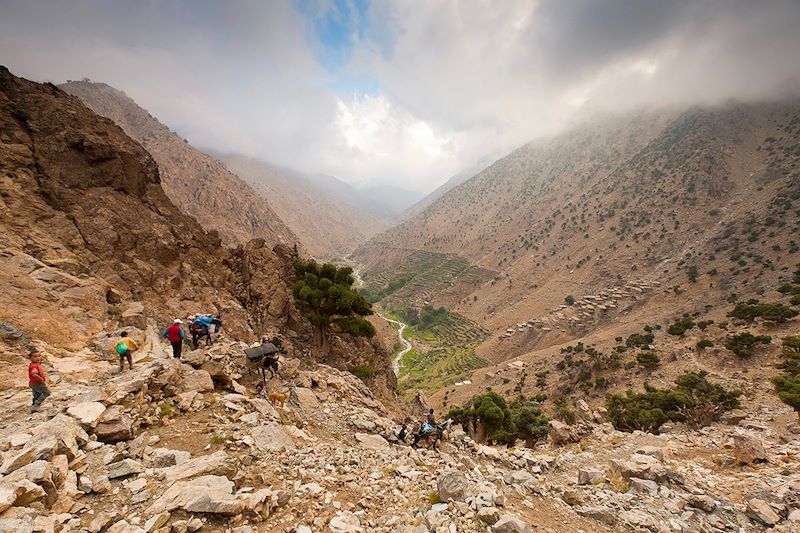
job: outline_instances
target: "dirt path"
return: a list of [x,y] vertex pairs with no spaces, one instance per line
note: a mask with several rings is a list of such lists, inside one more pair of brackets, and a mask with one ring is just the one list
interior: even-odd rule
[[412,349],[413,345],[411,342],[404,338],[403,333],[408,324],[403,323],[403,322],[387,318],[381,314],[377,313],[382,319],[388,322],[399,326],[398,335],[399,341],[404,345],[404,349],[399,352],[392,361],[392,367],[395,374],[397,377],[399,374],[400,364],[402,357]]

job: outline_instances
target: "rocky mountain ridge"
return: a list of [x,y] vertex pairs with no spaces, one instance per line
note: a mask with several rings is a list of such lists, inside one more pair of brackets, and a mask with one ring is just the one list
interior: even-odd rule
[[[161,189],[158,166],[148,153],[110,120],[97,115],[53,85],[41,85],[15,77],[4,68],[0,71],[0,220],[3,269],[0,278],[6,290],[0,291],[0,323],[14,348],[0,356],[9,366],[9,376],[24,375],[25,344],[34,345],[66,365],[79,365],[85,351],[96,335],[120,326],[159,327],[192,313],[207,312],[223,315],[225,333],[232,338],[251,342],[261,334],[285,336],[287,353],[311,358],[312,325],[295,308],[292,293],[293,275],[292,250],[284,245],[271,246],[260,238],[230,251],[215,232],[206,233],[194,219],[178,211]],[[377,372],[376,388],[391,395],[393,374],[381,343],[372,343],[343,334],[335,336],[329,361],[344,368],[370,360]]]
[[272,208],[273,199],[261,195],[217,160],[195,148],[139,106],[123,92],[102,83],[86,81],[72,81],[59,85],[61,89],[77,97],[88,107],[100,115],[112,120],[150,153],[158,164],[161,183],[168,197],[181,211],[193,217],[208,231],[217,231],[226,245],[235,246],[256,238],[263,238],[270,247],[280,243],[291,247],[296,244],[303,245]]

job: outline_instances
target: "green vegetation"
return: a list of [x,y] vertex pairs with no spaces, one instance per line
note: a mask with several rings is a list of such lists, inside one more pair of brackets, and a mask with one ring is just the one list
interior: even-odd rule
[[648,331],[647,333],[643,334],[636,333],[631,335],[627,338],[625,343],[626,347],[631,348],[639,347],[642,348],[646,348],[654,342],[654,335]]
[[414,301],[428,300],[431,296],[457,285],[465,285],[469,287],[475,287],[493,278],[494,273],[472,265],[469,261],[457,255],[440,253],[420,250],[416,250],[397,263],[389,270],[378,273],[370,273],[364,277],[365,285],[362,292],[370,303],[380,301],[384,309],[395,309],[405,307]]
[[575,299],[573,295],[567,295],[565,298],[565,303],[570,306],[574,305],[575,301]]
[[637,355],[636,359],[639,365],[648,370],[653,370],[660,365],[660,360],[655,353],[650,351],[646,351],[641,353]]
[[694,283],[697,281],[699,274],[698,267],[693,265],[687,269],[687,276],[690,282]]
[[293,291],[295,300],[298,307],[314,326],[319,346],[326,350],[327,344],[328,329],[332,323],[338,324],[345,332],[360,336],[371,337],[376,333],[373,325],[361,317],[372,314],[371,306],[362,295],[352,288],[354,281],[351,267],[337,267],[329,262],[321,266],[312,260],[308,261],[297,259],[294,263],[296,278]]
[[733,336],[726,338],[724,345],[730,350],[738,356],[744,358],[748,358],[752,356],[754,352],[754,346],[759,343],[764,344],[769,344],[771,341],[771,337],[764,335],[753,335],[747,331]]
[[707,339],[701,339],[697,344],[697,349],[701,351],[705,349],[706,348],[712,347],[715,345],[714,344],[711,340]]
[[781,375],[773,378],[776,393],[782,402],[792,407],[800,418],[800,337],[794,336],[790,336],[783,339],[782,352],[784,360],[779,366],[783,371]]
[[495,443],[504,443],[512,446],[517,439],[523,439],[529,447],[546,436],[548,421],[537,404],[520,396],[509,404],[504,397],[493,391],[474,397],[472,405],[466,408],[460,407],[453,408],[445,415],[467,429],[471,426],[476,428],[480,427],[484,430],[489,441]]
[[760,303],[756,300],[750,300],[747,302],[739,302],[735,307],[727,316],[744,320],[750,322],[754,321],[758,317],[763,318],[766,322],[782,323],[789,319],[793,318],[800,313],[780,303]]
[[667,329],[667,333],[674,336],[683,336],[688,329],[694,328],[695,324],[691,317],[683,316],[683,317],[676,319],[674,323],[670,325]]
[[680,376],[675,380],[676,388],[660,389],[644,384],[645,392],[637,393],[629,390],[625,395],[608,395],[606,402],[611,422],[618,430],[627,431],[639,430],[651,432],[656,432],[667,421],[687,423],[694,426],[706,425],[720,418],[723,413],[738,407],[740,392],[736,390],[730,391],[718,384],[706,380],[707,372],[690,372]]
[[474,354],[475,344],[466,347],[448,346],[432,349],[424,354],[413,348],[403,356],[400,362],[400,370],[398,378],[398,391],[401,395],[420,389],[426,392],[430,393],[468,378],[474,370],[487,366],[487,362]]
[[375,370],[371,365],[364,363],[365,364],[360,364],[349,367],[348,371],[363,381],[367,381],[375,377]]

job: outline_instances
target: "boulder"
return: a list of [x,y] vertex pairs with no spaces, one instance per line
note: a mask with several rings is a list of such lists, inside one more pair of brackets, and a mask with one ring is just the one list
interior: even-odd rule
[[234,484],[226,477],[222,476],[206,475],[187,481],[177,481],[166,491],[147,509],[146,513],[152,515],[171,511],[177,509],[182,509],[188,512],[208,513],[232,516],[241,513],[244,509],[244,503],[233,496]]
[[107,408],[100,402],[89,401],[91,402],[84,402],[72,405],[67,409],[67,414],[75,418],[85,427],[93,427]]
[[358,517],[350,511],[340,511],[333,517],[332,517],[328,525],[331,532],[338,533],[361,533],[365,531],[361,525]]
[[234,460],[223,451],[218,451],[208,455],[197,457],[171,467],[160,469],[166,481],[171,482],[183,480],[202,475],[206,476],[211,475],[220,476],[233,475],[236,470],[236,465]]
[[91,533],[99,533],[106,530],[111,524],[119,520],[119,516],[117,512],[102,511],[102,512],[97,513],[90,523],[88,530]]
[[642,494],[657,494],[660,486],[655,482],[651,480],[642,479],[634,477],[629,478],[629,487],[628,491],[630,492]]
[[767,461],[768,459],[767,453],[761,440],[754,436],[744,433],[738,433],[733,435],[733,453],[736,461],[742,464],[749,464]]
[[119,406],[110,406],[102,415],[97,422],[94,431],[96,436],[99,441],[107,443],[112,443],[131,439],[133,436],[133,422],[130,416],[122,411]]
[[211,376],[207,371],[191,369],[184,374],[179,387],[182,392],[188,392],[192,391],[201,392],[209,392],[214,390],[214,384]]
[[145,522],[145,526],[144,528],[147,533],[150,533],[164,526],[168,522],[170,518],[170,513],[165,512],[154,515]]
[[492,528],[492,533],[531,533],[532,531],[528,525],[516,516],[510,513],[506,513],[499,518]]
[[646,445],[642,446],[635,451],[635,454],[648,455],[657,459],[660,461],[664,461],[664,448],[657,446]]
[[548,424],[548,435],[552,444],[555,445],[562,445],[577,441],[578,439],[570,426],[557,420],[551,420]]
[[594,469],[582,469],[578,471],[578,485],[586,485],[598,483],[604,478],[603,474],[601,471]]
[[7,454],[0,468],[0,475],[6,475],[28,464],[41,459],[48,460],[59,454],[64,454],[71,460],[79,453],[78,440],[83,440],[87,438],[85,433],[74,419],[63,414],[59,414],[37,427],[32,438],[27,442],[21,450],[15,453]]
[[746,514],[751,518],[766,526],[772,526],[780,522],[780,517],[772,508],[768,503],[760,499],[754,498],[747,501]]
[[185,463],[191,459],[191,453],[179,450],[174,450],[163,448],[154,448],[147,458],[146,463],[148,467],[155,468],[165,468]]
[[363,433],[356,433],[355,438],[363,447],[371,449],[380,450],[389,448],[390,444],[382,436],[373,434]]
[[499,520],[500,516],[500,512],[498,508],[493,506],[483,507],[477,512],[477,516],[479,520],[489,525],[493,525]]
[[610,470],[612,474],[623,478],[628,481],[631,478],[636,478],[655,481],[662,481],[667,479],[668,475],[667,469],[656,458],[646,455],[634,454],[629,461],[613,459],[610,462]]
[[283,430],[279,424],[275,423],[271,423],[255,427],[251,430],[250,435],[254,442],[255,447],[260,450],[275,451],[286,449],[295,449],[294,440]]
[[469,496],[473,495],[475,491],[473,485],[463,474],[456,470],[447,470],[438,476],[437,483],[438,497],[441,502],[446,502],[451,499],[455,501],[464,502]]
[[311,389],[302,387],[296,387],[292,392],[292,396],[300,408],[307,410],[315,410],[319,408],[319,402],[315,394]]
[[142,464],[132,459],[125,459],[108,465],[107,466],[107,475],[109,479],[114,479],[140,473],[144,471],[144,468]]

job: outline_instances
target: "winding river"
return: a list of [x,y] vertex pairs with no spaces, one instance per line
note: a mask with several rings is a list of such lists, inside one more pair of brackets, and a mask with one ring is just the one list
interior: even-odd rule
[[388,322],[399,325],[398,336],[398,340],[404,345],[404,349],[399,352],[392,361],[392,367],[396,376],[399,375],[400,363],[403,356],[412,349],[413,346],[411,342],[404,338],[403,333],[407,325],[402,322],[388,318],[379,313],[377,313],[381,318]]
[[[403,333],[407,325],[403,322],[388,318],[379,313],[375,313],[384,320],[388,322],[399,326],[398,335],[398,340],[403,344],[404,349],[399,352],[392,361],[392,367],[395,374],[397,377],[399,375],[400,363],[403,356],[413,348],[413,344],[403,337]],[[355,288],[361,288],[364,284],[363,279],[361,278],[359,270],[354,269],[353,274],[355,281]]]

